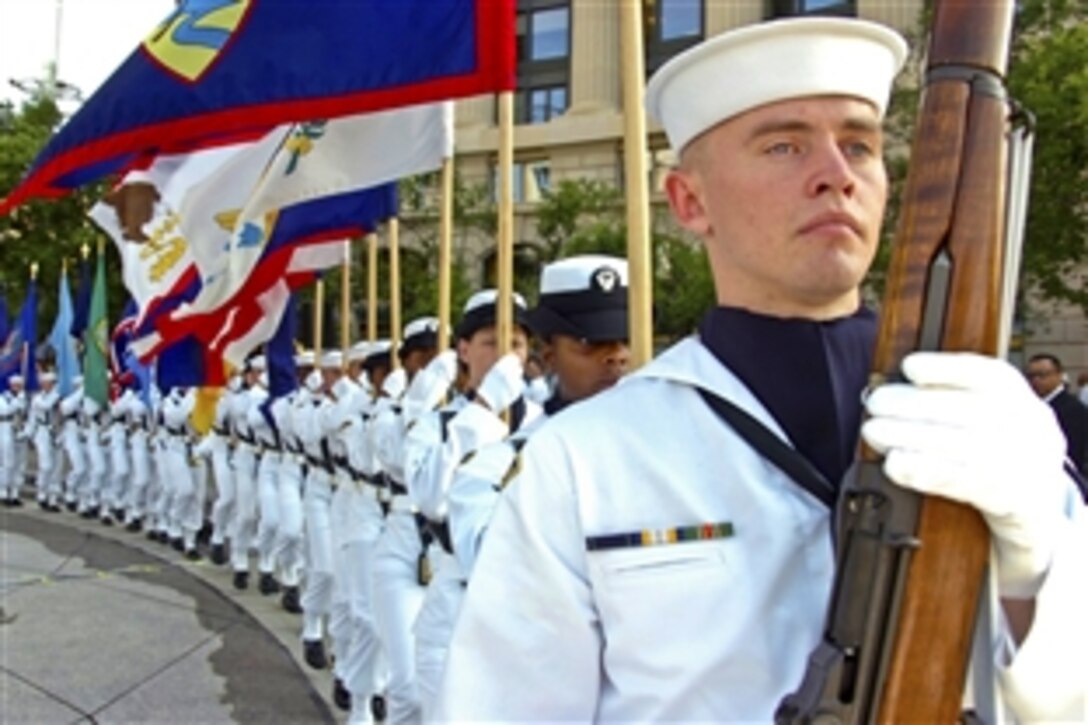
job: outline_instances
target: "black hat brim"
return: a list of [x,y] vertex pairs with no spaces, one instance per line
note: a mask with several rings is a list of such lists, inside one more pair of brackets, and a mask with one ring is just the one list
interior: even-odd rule
[[527,317],[534,334],[544,339],[557,335],[564,335],[590,342],[602,342],[625,341],[629,338],[629,320],[627,307],[614,307],[582,312],[569,312],[561,313],[545,305],[541,305],[529,311]]

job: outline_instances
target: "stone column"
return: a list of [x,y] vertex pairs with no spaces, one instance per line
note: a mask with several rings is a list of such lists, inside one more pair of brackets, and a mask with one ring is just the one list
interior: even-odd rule
[[619,7],[620,3],[609,0],[571,0],[572,44],[570,102],[569,114],[577,114],[603,110],[618,111],[621,107]]

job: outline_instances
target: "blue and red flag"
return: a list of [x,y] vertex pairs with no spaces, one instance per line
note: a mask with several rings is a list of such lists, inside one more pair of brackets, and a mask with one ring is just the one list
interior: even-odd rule
[[28,393],[38,390],[38,381],[36,357],[37,331],[37,287],[36,280],[32,278],[29,282],[25,298],[16,322],[6,339],[3,348],[0,352],[0,386],[6,391],[10,377],[19,373],[24,379],[24,388]]
[[515,85],[515,0],[184,0],[66,123],[37,158],[21,183],[0,202],[0,215],[33,197],[59,197],[88,182],[140,165],[156,154],[185,152],[254,137],[279,124],[329,118],[513,89]]

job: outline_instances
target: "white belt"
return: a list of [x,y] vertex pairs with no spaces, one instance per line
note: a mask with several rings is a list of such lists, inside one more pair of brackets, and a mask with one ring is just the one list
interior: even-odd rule
[[394,495],[389,501],[389,507],[391,512],[398,513],[409,513],[413,514],[417,512],[417,508],[412,501],[410,496],[405,493],[400,495]]

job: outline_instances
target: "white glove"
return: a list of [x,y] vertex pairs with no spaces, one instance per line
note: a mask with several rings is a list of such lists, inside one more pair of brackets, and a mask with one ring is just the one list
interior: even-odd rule
[[523,363],[518,355],[511,352],[498,359],[484,377],[476,392],[489,409],[496,413],[500,413],[513,403],[524,392]]
[[456,378],[458,369],[458,358],[457,351],[451,349],[443,352],[435,356],[426,367],[425,370],[432,372],[435,376],[436,380],[443,382],[448,387],[453,384]]
[[872,418],[864,423],[861,433],[867,443],[886,457],[883,468],[889,478],[905,487],[966,503],[981,511],[994,537],[1000,594],[1013,598],[1032,598],[1037,592],[1048,570],[1064,514],[1064,502],[1070,480],[1063,470],[1066,447],[1064,436],[1050,407],[1037,397],[1017,370],[1001,360],[973,354],[921,352],[906,356],[901,369],[912,384],[884,384],[870,395],[865,405]]

